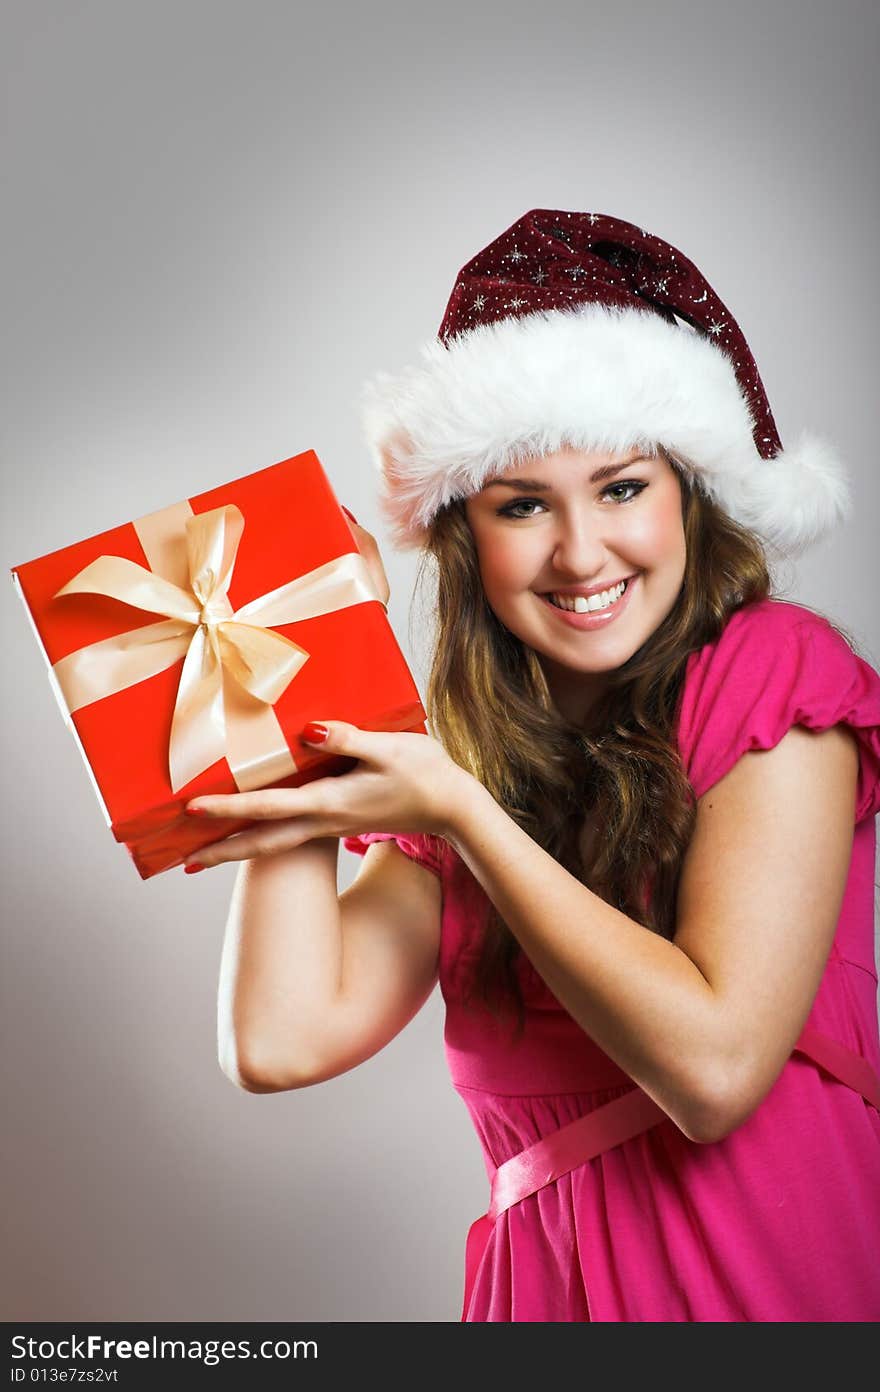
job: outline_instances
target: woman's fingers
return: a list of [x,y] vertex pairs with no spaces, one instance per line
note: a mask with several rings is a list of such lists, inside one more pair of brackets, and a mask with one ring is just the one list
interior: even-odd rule
[[[297,787],[264,789],[241,793],[205,795],[190,799],[185,805],[185,813],[195,819],[266,821],[310,817],[319,821],[323,818],[331,818],[338,813],[341,797],[338,777],[328,776],[314,779]],[[323,725],[328,733],[323,741],[302,738],[304,742],[331,754],[355,760],[368,760],[378,744],[385,748],[385,742],[395,740],[391,733],[364,731],[347,722],[330,720],[317,722]]]
[[361,544],[359,539],[359,548],[381,599],[383,604],[387,605],[390,595],[390,586],[377,545],[371,535],[366,532],[370,545]]
[[253,828],[203,847],[186,858],[184,868],[186,872],[213,867],[220,864],[262,858],[295,848],[317,835],[317,828],[313,820],[308,818],[300,818],[293,822],[279,824],[273,827]]
[[186,813],[196,819],[272,821],[310,816],[316,818],[332,815],[338,800],[335,778],[322,778],[296,788],[260,790],[248,793],[204,796],[191,800],[186,806]]
[[311,785],[298,788],[265,790],[225,795],[212,795],[195,798],[186,804],[185,812],[195,818],[235,820],[268,820],[289,818],[306,809],[314,812],[316,793],[312,793],[307,804],[305,795]]
[[358,524],[348,509],[343,506],[343,510],[349,519],[352,531],[360,552],[366,563],[371,576],[383,602],[386,606],[390,597],[390,587],[376,540],[365,528]]
[[411,732],[368,731],[346,721],[313,719],[300,731],[300,743],[317,747],[349,766],[344,774],[315,778],[294,788],[268,788],[239,793],[207,795],[191,798],[185,806],[188,813],[218,827],[217,836],[226,839],[189,856],[188,870],[194,860],[204,865],[274,853],[316,837],[337,837],[401,826],[414,830],[444,830],[458,795],[453,776],[460,781],[462,773],[435,739]]

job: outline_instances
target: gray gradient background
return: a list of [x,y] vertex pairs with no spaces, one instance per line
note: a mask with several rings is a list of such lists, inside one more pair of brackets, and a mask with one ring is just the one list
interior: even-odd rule
[[[784,443],[806,425],[837,442],[853,473],[857,517],[780,577],[782,591],[845,623],[878,665],[876,413],[878,44],[880,15],[874,3],[602,4],[375,4],[360,15],[342,5],[105,3],[5,5],[1,46],[8,114],[3,133],[3,558],[8,567],[306,449],[316,448],[340,496],[380,541],[392,586],[391,620],[424,692],[425,655],[413,649],[408,624],[416,560],[387,546],[353,400],[363,379],[377,369],[398,370],[437,328],[458,267],[532,206],[604,211],[649,227],[692,257],[736,315],[756,356]],[[4,1319],[457,1321],[460,1312],[465,1231],[489,1197],[478,1141],[445,1072],[440,991],[396,1041],[360,1069],[311,1091],[258,1097],[235,1090],[218,1069],[215,1048],[216,973],[234,868],[186,879],[176,871],[143,883],[106,830],[12,585],[0,590],[7,677],[3,691]],[[351,881],[358,861],[340,851],[340,884]]]

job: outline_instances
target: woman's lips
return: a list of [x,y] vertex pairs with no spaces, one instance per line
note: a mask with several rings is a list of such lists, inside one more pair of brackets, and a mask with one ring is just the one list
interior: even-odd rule
[[636,575],[628,580],[623,595],[606,609],[582,613],[578,613],[558,607],[552,603],[548,596],[542,595],[538,596],[551,613],[570,626],[580,630],[588,630],[602,628],[613,622],[623,613],[627,606],[632,592],[640,577]]

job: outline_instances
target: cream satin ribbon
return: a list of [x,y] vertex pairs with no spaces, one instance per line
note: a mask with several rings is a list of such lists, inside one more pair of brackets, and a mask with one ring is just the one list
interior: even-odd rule
[[150,568],[118,556],[104,555],[88,565],[59,590],[55,597],[77,593],[102,594],[149,612],[164,615],[166,619],[84,647],[54,664],[53,671],[70,713],[149,678],[184,658],[172,721],[169,752],[170,788],[175,793],[224,756],[240,792],[266,786],[297,771],[297,767],[272,706],[309,658],[309,652],[271,629],[372,600],[382,602],[361,554],[349,552],[233,610],[227,595],[245,522],[239,508],[230,505],[196,516],[186,501],[133,522]]

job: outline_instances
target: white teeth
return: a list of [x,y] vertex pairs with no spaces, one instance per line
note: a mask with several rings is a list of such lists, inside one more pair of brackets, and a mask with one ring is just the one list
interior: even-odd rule
[[627,582],[625,581],[612,589],[587,597],[580,596],[574,597],[551,594],[546,597],[556,606],[573,612],[584,613],[607,608],[621,597],[626,587]]

